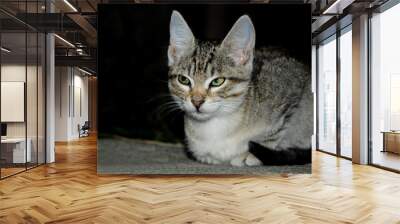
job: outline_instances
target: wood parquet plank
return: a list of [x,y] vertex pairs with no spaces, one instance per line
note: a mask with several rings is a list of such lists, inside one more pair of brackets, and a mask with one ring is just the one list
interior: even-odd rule
[[400,223],[400,175],[368,166],[355,165],[348,161],[318,152],[313,152],[313,175],[274,175],[265,177],[237,176],[134,176],[125,175],[101,176],[96,175],[96,143],[95,136],[68,143],[57,143],[56,148],[56,163],[43,166],[0,181],[0,223],[161,223],[375,223]]

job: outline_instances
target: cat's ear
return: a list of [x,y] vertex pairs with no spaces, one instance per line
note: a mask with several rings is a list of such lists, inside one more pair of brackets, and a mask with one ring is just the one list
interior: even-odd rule
[[244,65],[250,61],[253,57],[253,53],[255,45],[255,30],[252,22],[249,16],[245,15],[239,18],[233,26],[221,44],[221,48],[228,56],[232,58],[237,65]]
[[195,39],[192,32],[184,19],[180,13],[176,11],[173,11],[170,22],[170,41],[168,51],[168,62],[169,66],[170,66],[176,63],[184,56],[189,54],[193,51],[195,44]]

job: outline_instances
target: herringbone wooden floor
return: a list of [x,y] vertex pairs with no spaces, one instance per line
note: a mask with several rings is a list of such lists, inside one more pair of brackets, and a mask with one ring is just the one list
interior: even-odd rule
[[264,177],[200,176],[96,176],[96,143],[94,137],[82,140],[65,144],[57,144],[56,163],[40,167],[7,179],[0,181],[0,223],[173,223],[371,223],[375,224],[400,223],[400,175],[368,166],[353,165],[348,161],[318,152],[313,153],[313,175],[280,175]]

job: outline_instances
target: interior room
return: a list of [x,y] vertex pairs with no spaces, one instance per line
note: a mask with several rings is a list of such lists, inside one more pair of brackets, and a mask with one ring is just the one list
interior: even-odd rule
[[[189,4],[273,4],[309,5],[311,11],[311,48],[309,52],[311,60],[311,89],[314,100],[313,110],[312,161],[308,174],[295,173],[288,169],[280,169],[275,173],[267,175],[247,174],[229,174],[209,175],[189,174],[173,175],[103,174],[98,172],[98,139],[103,125],[112,130],[114,122],[101,122],[99,110],[113,111],[105,106],[101,96],[107,92],[97,86],[104,87],[109,83],[103,83],[99,62],[99,51],[98,40],[101,27],[98,22],[100,5],[121,4],[125,7],[134,7],[138,4],[188,4],[188,1],[136,0],[1,0],[0,5],[0,115],[1,133],[0,156],[0,223],[258,223],[400,223],[400,79],[399,53],[400,49],[400,2],[396,0],[281,0],[197,1]],[[276,20],[292,21],[296,19],[284,14]],[[111,24],[115,30],[122,30],[120,23]],[[126,97],[126,103],[134,101],[134,97]],[[122,44],[109,43],[108,48]],[[118,146],[110,144],[110,152]]]
[[1,134],[2,138],[1,143],[1,157],[2,161],[1,166],[1,178],[6,177],[32,168],[45,163],[45,118],[44,114],[45,106],[45,76],[43,68],[45,64],[44,50],[45,44],[45,35],[33,29],[25,29],[25,32],[17,31],[2,32],[1,37],[1,43],[3,47],[1,53]]

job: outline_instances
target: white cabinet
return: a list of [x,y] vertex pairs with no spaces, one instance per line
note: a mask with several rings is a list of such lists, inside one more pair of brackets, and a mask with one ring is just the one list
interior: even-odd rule
[[8,139],[3,139],[1,140],[1,144],[12,148],[12,163],[20,163],[31,162],[32,160],[32,153],[31,147],[32,149],[32,143],[31,139],[27,138],[27,143],[26,152],[25,149],[25,138],[6,138]]

